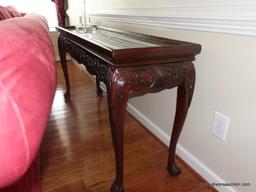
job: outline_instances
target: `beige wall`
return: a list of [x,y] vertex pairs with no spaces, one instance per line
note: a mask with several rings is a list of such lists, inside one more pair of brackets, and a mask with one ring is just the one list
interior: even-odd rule
[[[100,25],[148,34],[189,41],[202,44],[202,50],[201,54],[197,56],[195,63],[197,78],[194,96],[192,104],[179,142],[181,155],[187,162],[210,182],[226,181],[227,182],[251,182],[251,187],[217,188],[221,191],[230,191],[234,190],[252,192],[256,191],[256,155],[254,148],[256,145],[256,100],[256,64],[254,59],[256,52],[256,36],[236,35],[226,33],[208,32],[197,30],[192,30],[168,28],[161,28],[118,21],[118,22],[98,16],[99,17],[92,17],[92,21]],[[108,13],[115,14],[122,14],[120,10],[127,14],[162,16],[168,15],[168,10],[164,13],[154,12],[154,7],[166,7],[175,5],[177,13],[184,17],[185,13],[189,13],[186,17],[192,17],[193,9],[193,4],[198,6],[204,2],[208,2],[210,6],[204,5],[204,9],[194,14],[205,18],[204,11],[211,10],[212,14],[217,12],[216,19],[220,16],[220,12],[226,13],[227,5],[223,5],[221,9],[212,10],[211,4],[223,2],[224,1],[210,0],[206,1],[198,0],[189,1],[183,0],[162,0],[156,1],[136,0],[88,0],[90,12],[104,14]],[[142,97],[134,98],[129,101],[133,108],[143,115],[138,118],[146,125],[152,126],[159,130],[155,132],[165,142],[167,141],[160,136],[169,136],[171,132],[171,127],[173,120],[175,105],[176,90],[169,90],[154,94],[149,94]],[[210,133],[213,122],[213,114],[215,110],[220,112],[230,117],[231,121],[226,140],[224,143]],[[222,15],[222,17],[244,17],[254,9],[242,4],[239,10],[239,0],[231,14]],[[186,5],[191,4],[190,9],[182,9],[182,5]],[[142,7],[150,8],[143,12]],[[136,9],[141,11],[136,14]],[[231,1],[225,1],[226,4]],[[197,6],[194,8],[200,10]],[[253,1],[246,1],[250,3]]]

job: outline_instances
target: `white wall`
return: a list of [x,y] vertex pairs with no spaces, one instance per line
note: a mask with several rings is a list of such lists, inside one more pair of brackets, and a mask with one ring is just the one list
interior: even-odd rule
[[16,7],[17,10],[21,12],[30,13],[37,13],[41,14],[47,18],[49,27],[52,28],[54,28],[57,24],[57,18],[55,4],[49,0],[37,0],[35,4],[35,1],[33,0],[0,0],[0,5],[6,6],[9,5]]
[[[195,42],[202,45],[202,52],[197,57],[195,63],[197,78],[193,101],[179,142],[178,154],[210,182],[250,182],[250,187],[217,187],[221,191],[241,191],[252,192],[256,191],[256,154],[254,150],[256,143],[256,74],[256,64],[254,59],[256,52],[256,2],[251,0],[203,0],[160,0],[156,1],[150,0],[88,0],[92,21],[100,25],[164,37]],[[176,90],[169,90],[154,94],[149,94],[142,97],[134,98],[129,101],[129,111],[133,114],[153,132],[166,143],[168,142],[174,115]],[[210,130],[213,122],[213,114],[216,110],[230,117],[231,121],[226,141],[222,142],[211,134]]]

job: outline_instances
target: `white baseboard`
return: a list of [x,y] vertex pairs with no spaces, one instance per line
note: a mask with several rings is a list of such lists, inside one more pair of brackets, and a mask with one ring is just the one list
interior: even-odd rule
[[141,123],[151,132],[158,138],[166,145],[169,146],[170,138],[165,132],[164,132],[155,124],[143,114],[135,108],[132,104],[128,103],[127,106],[127,111],[135,118]]
[[60,58],[57,54],[55,57],[55,61],[58,62],[60,62]]
[[[186,149],[181,145],[179,144],[178,143],[176,152],[181,159],[182,159],[210,184],[215,183],[227,183],[222,179],[215,173],[194,156]],[[165,144],[169,147],[170,137],[164,132],[154,123],[138,110],[131,104],[129,102],[127,106],[127,111],[135,118],[141,123],[158,138]],[[223,192],[235,192],[235,189],[231,187],[215,186],[214,186],[218,191]]]
[[[67,53],[66,59],[67,61],[71,61],[72,59],[72,57],[68,54]],[[56,54],[55,59],[56,62],[60,62],[60,57],[61,56],[57,55]],[[75,61],[74,59],[73,61]]]

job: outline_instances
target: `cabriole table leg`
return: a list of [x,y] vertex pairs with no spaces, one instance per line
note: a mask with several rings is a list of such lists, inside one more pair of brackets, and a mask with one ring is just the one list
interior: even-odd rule
[[175,153],[177,142],[178,140],[183,127],[184,121],[185,121],[189,106],[190,106],[193,94],[195,81],[195,71],[194,67],[192,63],[187,63],[184,67],[184,80],[182,84],[178,86],[178,90],[176,107],[176,111],[173,128],[171,138],[169,149],[168,164],[167,169],[170,175],[173,176],[178,176],[181,172],[180,168],[176,165],[175,160]]
[[65,49],[62,44],[61,36],[59,36],[58,39],[58,46],[60,58],[61,63],[64,75],[66,86],[66,91],[64,95],[65,101],[70,101],[70,88],[69,77],[67,63],[66,57],[66,53]]
[[111,187],[111,192],[124,192],[123,183],[123,126],[126,106],[128,98],[128,93],[126,93],[124,87],[124,83],[120,82],[118,78],[117,77],[116,79],[115,74],[110,77],[108,83],[107,81],[108,97],[108,101],[109,113],[112,138],[114,149],[115,154],[116,172],[116,176],[114,181]]

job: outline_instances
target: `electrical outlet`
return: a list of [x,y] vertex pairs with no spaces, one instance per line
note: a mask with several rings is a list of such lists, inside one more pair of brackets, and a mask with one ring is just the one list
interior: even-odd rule
[[230,118],[220,113],[215,111],[214,113],[214,117],[213,126],[211,131],[213,135],[214,135],[223,141],[225,141],[229,125],[230,119]]

